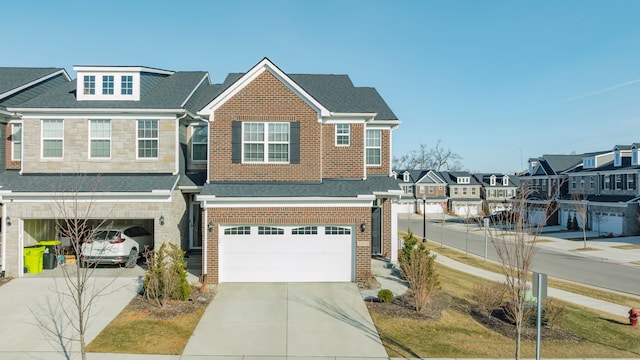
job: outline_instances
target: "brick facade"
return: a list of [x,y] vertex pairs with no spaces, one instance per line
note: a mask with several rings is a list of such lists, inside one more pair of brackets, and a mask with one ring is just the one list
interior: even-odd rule
[[364,178],[364,124],[350,124],[350,146],[336,146],[336,124],[324,124],[322,127],[322,151],[323,155],[322,164],[322,172],[323,178]]
[[[353,226],[356,235],[355,240],[355,273],[356,281],[364,279],[371,272],[371,209],[366,207],[352,207],[338,208],[306,207],[302,208],[288,207],[281,208],[208,208],[207,217],[203,224],[203,230],[207,235],[207,263],[203,265],[203,269],[206,265],[207,277],[207,283],[218,283],[218,230],[220,225],[256,225],[260,224],[271,225],[330,225]],[[360,231],[360,224],[364,221],[367,226],[364,232]],[[209,232],[206,228],[210,221],[214,226],[213,230]]]
[[[265,71],[215,111],[213,120],[210,126],[210,177],[212,181],[258,181],[291,182],[320,181],[322,176],[320,167],[322,134],[317,112],[290,90],[269,72]],[[286,122],[300,122],[300,164],[252,164],[232,163],[232,149],[231,145],[233,121]]]

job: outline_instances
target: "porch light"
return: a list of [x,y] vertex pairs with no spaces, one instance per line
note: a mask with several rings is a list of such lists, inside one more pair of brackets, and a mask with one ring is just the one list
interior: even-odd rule
[[209,232],[213,231],[214,226],[213,222],[210,221],[207,226],[207,228]]
[[360,228],[361,232],[364,232],[366,229],[366,224],[364,221],[360,224]]
[[160,225],[164,225],[165,221],[164,217],[162,214],[159,219],[159,221]]
[[11,219],[10,217],[6,217],[6,224],[7,226],[11,226]]

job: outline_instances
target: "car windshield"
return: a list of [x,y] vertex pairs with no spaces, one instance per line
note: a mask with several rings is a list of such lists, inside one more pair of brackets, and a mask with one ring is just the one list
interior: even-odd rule
[[99,230],[101,231],[96,231],[96,233],[92,236],[92,240],[98,241],[111,240],[119,237],[120,235],[119,231],[111,230]]

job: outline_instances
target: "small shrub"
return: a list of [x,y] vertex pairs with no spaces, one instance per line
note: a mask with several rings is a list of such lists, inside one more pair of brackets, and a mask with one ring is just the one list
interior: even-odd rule
[[187,280],[186,263],[184,259],[184,251],[174,244],[163,243],[156,252],[147,251],[144,256],[148,266],[143,282],[144,295],[146,299],[155,303],[162,308],[168,300],[173,300],[186,301],[191,294],[191,288]]
[[390,290],[386,289],[382,289],[378,292],[377,296],[379,301],[383,303],[389,303],[393,301],[394,297],[393,293]]
[[490,315],[492,311],[500,306],[503,302],[507,288],[505,284],[491,281],[483,281],[474,285],[473,299],[481,310],[487,315]]
[[566,313],[566,308],[565,304],[561,301],[557,299],[553,298],[548,298],[543,301],[543,312],[544,316],[549,327],[554,328],[559,325],[560,321]]
[[431,255],[430,251],[421,243],[417,246],[417,240],[410,231],[405,238],[405,242],[399,258],[402,274],[409,284],[409,287],[414,298],[414,302],[416,311],[421,312],[425,309],[432,296],[439,287],[438,275],[435,266],[435,255]]
[[576,215],[574,213],[572,223],[572,230],[576,231],[580,230],[580,229]]

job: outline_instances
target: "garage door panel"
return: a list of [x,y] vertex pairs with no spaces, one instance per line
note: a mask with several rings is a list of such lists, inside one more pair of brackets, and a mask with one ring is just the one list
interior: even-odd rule
[[287,227],[285,235],[225,235],[221,228],[219,244],[219,282],[298,282],[353,281],[354,272],[353,235],[325,235],[323,231],[318,234],[302,235],[291,235],[290,228]]

